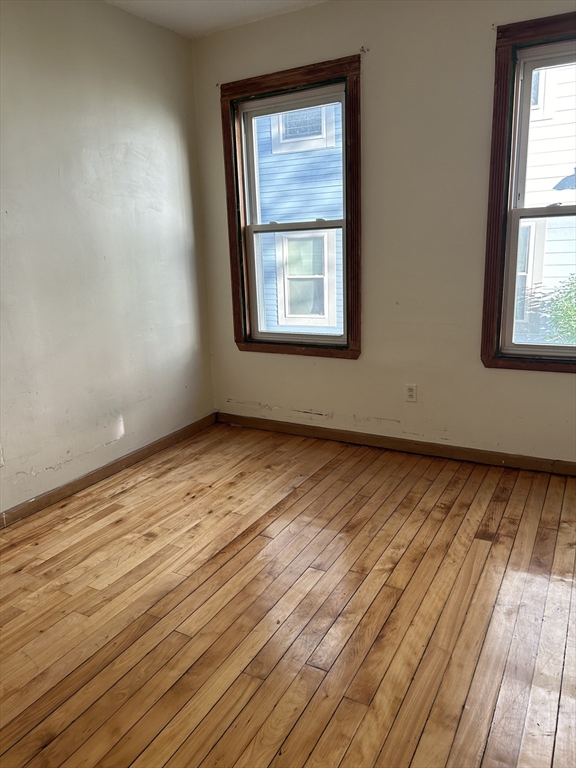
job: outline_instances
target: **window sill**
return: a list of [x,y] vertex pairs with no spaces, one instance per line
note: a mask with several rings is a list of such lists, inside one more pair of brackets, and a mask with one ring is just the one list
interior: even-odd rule
[[490,368],[511,369],[571,373],[576,373],[576,360],[549,359],[501,355],[497,356],[483,356],[482,360],[483,366]]
[[329,347],[309,345],[298,345],[286,343],[276,343],[253,341],[245,341],[243,342],[236,342],[237,346],[240,351],[282,354],[347,359],[357,359],[360,355],[360,350],[356,349],[337,347]]

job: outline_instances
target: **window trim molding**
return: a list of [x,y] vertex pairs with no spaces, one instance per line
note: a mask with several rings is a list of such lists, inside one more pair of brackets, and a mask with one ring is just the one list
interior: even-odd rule
[[519,48],[574,39],[576,35],[576,11],[564,14],[504,25],[497,28],[491,153],[490,166],[482,331],[481,360],[485,367],[576,373],[576,361],[568,359],[520,356],[502,352],[500,344],[505,267],[510,167],[513,133],[515,54]]
[[[246,351],[357,359],[361,351],[360,319],[361,284],[360,277],[360,54],[228,83],[221,85],[221,105],[231,276],[234,331],[235,342],[239,350]],[[250,293],[246,237],[247,219],[242,190],[244,179],[244,170],[239,162],[242,136],[242,131],[237,103],[259,97],[272,96],[330,84],[339,81],[345,83],[347,106],[345,113],[347,138],[345,150],[345,204],[346,218],[345,223],[347,250],[345,283],[347,287],[347,311],[346,322],[348,341],[346,345],[306,343],[260,340],[253,338],[248,304]]]

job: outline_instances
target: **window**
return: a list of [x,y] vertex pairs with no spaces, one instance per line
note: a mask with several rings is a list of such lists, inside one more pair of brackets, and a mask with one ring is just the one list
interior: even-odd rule
[[553,17],[499,27],[497,35],[496,66],[483,325],[482,359],[485,366],[560,371],[576,371],[576,13]]
[[279,115],[271,115],[271,126],[272,154],[297,152],[335,147],[335,120],[334,109],[331,105],[290,111]]
[[357,358],[360,354],[360,319],[359,96],[360,56],[352,57],[222,85],[221,91],[235,339],[240,350]]
[[336,236],[334,230],[276,234],[276,253],[278,297],[278,324],[284,326],[297,325],[318,330],[335,327],[342,332],[342,312],[337,322],[336,298],[337,294],[336,279]]

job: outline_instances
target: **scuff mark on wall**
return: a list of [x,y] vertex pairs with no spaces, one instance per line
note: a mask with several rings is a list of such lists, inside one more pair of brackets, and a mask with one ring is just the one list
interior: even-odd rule
[[377,425],[389,423],[396,423],[401,424],[401,420],[392,418],[372,416],[368,416],[364,417],[353,414],[353,422],[355,426],[360,426]]
[[[70,458],[59,461],[52,465],[37,469],[33,465],[29,471],[20,470],[15,473],[12,483],[16,483],[19,476],[30,477],[36,477],[41,474],[48,471],[59,471],[64,465],[77,461],[79,457],[75,455]],[[105,447],[122,439],[125,434],[121,434],[120,436],[104,443],[99,444],[92,448],[82,453],[81,457],[87,456],[101,448]],[[70,451],[67,452],[69,455]]]
[[324,422],[332,420],[334,417],[334,412],[329,412],[327,413],[310,409],[301,409],[289,408],[287,413],[296,415],[296,419],[300,422],[301,421]]
[[273,411],[282,411],[282,414],[276,414],[279,416],[293,414],[297,414],[299,418],[330,420],[334,419],[334,412],[325,412],[313,409],[283,408],[277,405],[272,405],[258,401],[244,400],[240,400],[232,398],[227,398],[226,402],[230,404],[258,410]]
[[227,403],[245,406],[267,410],[278,410],[280,406],[271,406],[265,403],[262,403],[258,401],[242,400],[227,398]]

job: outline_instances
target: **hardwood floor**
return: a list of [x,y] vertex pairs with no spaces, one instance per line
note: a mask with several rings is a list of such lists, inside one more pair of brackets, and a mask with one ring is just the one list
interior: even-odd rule
[[30,767],[169,768],[372,768],[477,768],[573,768],[575,764],[576,599],[574,590],[576,479],[472,464],[267,432],[217,425],[0,532],[2,637],[0,761],[2,768]]

